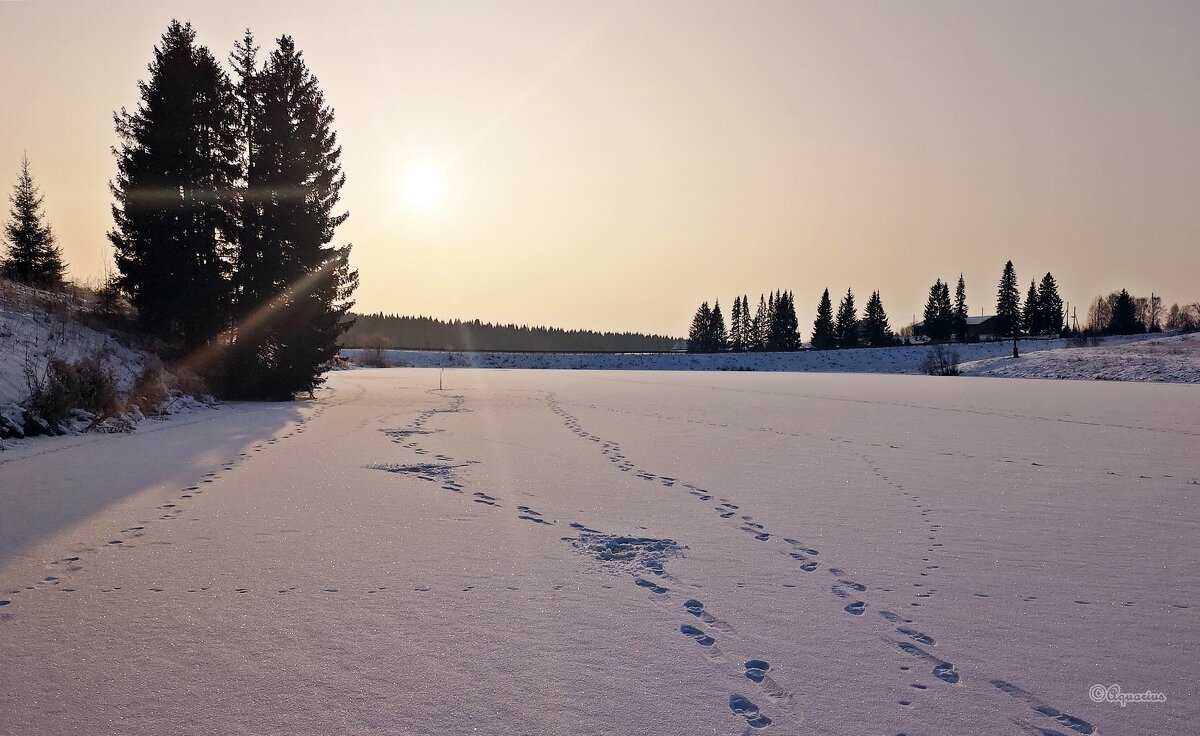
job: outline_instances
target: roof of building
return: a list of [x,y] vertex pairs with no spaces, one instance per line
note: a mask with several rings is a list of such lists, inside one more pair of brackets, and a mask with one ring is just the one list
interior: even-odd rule
[[[987,316],[968,316],[966,321],[968,326],[978,326],[996,318],[996,315],[989,315]],[[916,327],[924,327],[924,322],[923,320],[913,325]]]

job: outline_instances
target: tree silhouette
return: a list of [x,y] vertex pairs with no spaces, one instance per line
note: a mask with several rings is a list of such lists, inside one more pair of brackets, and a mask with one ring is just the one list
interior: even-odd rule
[[1064,330],[1064,304],[1058,292],[1057,282],[1051,273],[1047,272],[1040,282],[1038,289],[1039,325],[1041,333],[1059,334]]
[[728,343],[728,337],[725,321],[720,307],[719,300],[716,300],[710,314],[710,318],[709,337],[712,351],[724,351]]
[[760,351],[766,350],[770,318],[770,310],[765,295],[760,294],[760,299],[752,325],[753,339],[753,345],[752,349]]
[[290,37],[284,35],[255,79],[258,120],[249,126],[252,137],[245,148],[252,153],[252,165],[246,175],[249,231],[239,246],[240,320],[235,330],[235,369],[230,376],[232,392],[245,396],[286,399],[299,391],[310,391],[322,382],[319,369],[337,353],[337,339],[349,326],[343,318],[352,305],[351,296],[357,285],[357,273],[348,267],[350,246],[333,246],[334,232],[349,215],[335,212],[345,180],[340,164],[341,150],[332,127],[333,110],[326,105],[317,81]]
[[731,351],[736,352],[743,352],[745,349],[745,338],[742,329],[742,304],[740,296],[735,296],[735,300],[731,309],[729,329],[729,346]]
[[108,235],[115,249],[119,286],[130,295],[141,326],[154,335],[191,352],[208,342],[226,327],[230,300],[229,238],[234,226],[231,218],[232,194],[238,172],[236,113],[229,79],[206,47],[196,45],[193,28],[173,20],[154,52],[149,81],[139,83],[140,101],[136,112],[119,111],[114,117],[119,141],[117,177],[111,186],[116,202],[112,209],[116,227]]
[[829,349],[836,346],[836,340],[831,302],[828,289],[826,287],[820,300],[814,325],[811,343],[814,349]]
[[957,283],[953,311],[953,331],[958,341],[963,342],[967,341],[968,331],[968,308],[966,300],[965,283],[964,276],[960,272],[960,277]]
[[834,329],[837,348],[854,348],[859,346],[859,328],[856,309],[852,292],[849,288],[839,306]]
[[1022,316],[1021,321],[1024,332],[1030,335],[1040,334],[1044,331],[1041,307],[1036,282],[1031,281],[1022,310]]
[[997,334],[1001,336],[1016,336],[1019,332],[1021,319],[1020,298],[1015,271],[1011,260],[1006,262],[998,288],[996,315],[997,319]]
[[0,265],[0,269],[6,277],[42,288],[50,289],[59,287],[63,284],[65,267],[51,228],[46,224],[42,206],[44,198],[31,176],[28,156],[23,156],[19,175],[10,199],[11,207],[9,220],[4,229],[4,236],[7,246],[7,256]]
[[948,283],[943,282],[940,278],[931,286],[924,312],[924,327],[926,337],[933,341],[944,341],[949,339],[954,329],[954,312],[950,301]]
[[698,309],[693,318],[688,336],[688,352],[702,353],[712,351],[710,333],[712,318],[711,309],[705,300]]
[[861,328],[863,339],[868,347],[883,347],[893,345],[895,340],[878,291],[874,291],[869,299],[865,308]]
[[1126,290],[1122,288],[1113,306],[1111,320],[1106,331],[1108,334],[1123,335],[1138,334],[1146,331],[1146,326],[1138,319],[1135,301]]

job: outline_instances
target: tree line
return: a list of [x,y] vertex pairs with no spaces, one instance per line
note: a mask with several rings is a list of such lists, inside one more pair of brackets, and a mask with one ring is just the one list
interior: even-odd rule
[[341,337],[341,344],[348,347],[409,349],[416,350],[458,350],[577,352],[647,352],[670,351],[677,341],[667,336],[576,330],[508,324],[483,323],[479,321],[441,320],[430,317],[375,314],[353,315],[353,323]]
[[[760,297],[757,309],[751,310],[746,296],[735,297],[727,328],[719,301],[703,302],[695,313],[688,335],[689,352],[789,351],[802,349],[792,291],[779,290]],[[1025,336],[1068,336],[1079,330],[1069,322],[1056,278],[1049,271],[1039,280],[1031,280],[1023,301],[1013,261],[1006,261],[998,284],[994,319],[987,332],[998,339]],[[861,318],[857,314],[854,293],[848,288],[835,313],[827,287],[818,302],[809,344],[812,349],[826,349],[892,346],[902,339],[892,331],[878,290],[872,292]],[[980,332],[971,330],[965,280],[960,273],[952,299],[948,282],[938,278],[930,288],[921,324],[913,326],[920,335],[934,342],[978,340]],[[1159,298],[1137,299],[1124,290],[1096,298],[1089,312],[1087,331],[1097,334],[1127,334],[1161,330],[1164,311]],[[1165,312],[1166,328],[1181,331],[1200,330],[1200,303],[1173,307]],[[907,341],[915,329],[905,328],[903,338]]]
[[[338,338],[350,325],[346,317],[358,276],[347,264],[351,246],[334,244],[335,231],[349,216],[337,208],[345,178],[331,108],[291,36],[283,35],[261,64],[252,32],[247,29],[230,54],[230,74],[197,39],[192,26],[173,19],[154,50],[147,80],[139,82],[137,109],[115,112],[117,175],[110,185],[114,226],[107,236],[114,249],[116,273],[106,287],[130,300],[139,331],[154,340],[161,353],[181,359],[232,397],[286,399],[319,385],[321,368],[336,355]],[[5,276],[45,288],[62,286],[64,263],[41,209],[42,200],[25,158],[13,196],[5,257],[0,266]]]
[[[792,351],[801,349],[802,344],[792,291],[777,290],[770,294],[762,294],[752,316],[747,295],[735,297],[728,330],[718,299],[711,308],[704,301],[696,312],[689,330],[688,352],[737,352]],[[871,293],[862,318],[858,318],[853,291],[848,289],[835,315],[828,289],[824,290],[818,306],[812,333],[812,347],[816,349],[879,347],[897,344],[878,290]]]

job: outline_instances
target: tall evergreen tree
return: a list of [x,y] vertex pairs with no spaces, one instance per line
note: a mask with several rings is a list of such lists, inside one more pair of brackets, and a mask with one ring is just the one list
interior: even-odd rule
[[967,341],[968,331],[968,319],[969,313],[966,300],[965,285],[965,281],[963,276],[960,272],[960,277],[957,283],[953,311],[953,331],[958,341],[963,342]]
[[748,297],[744,293],[741,298],[741,306],[739,330],[742,336],[742,351],[748,351],[754,349],[754,342],[752,321],[748,304]]
[[798,324],[795,312],[792,292],[777,292],[770,330],[769,342],[771,350],[782,351],[793,351],[799,348]]
[[10,198],[11,208],[9,220],[4,229],[4,237],[7,247],[7,255],[0,265],[0,269],[6,277],[42,288],[57,288],[63,284],[65,267],[51,228],[46,224],[42,206],[44,198],[31,176],[28,157],[23,156],[20,173]]
[[859,328],[856,309],[852,292],[849,288],[841,301],[837,314],[834,329],[838,348],[857,348],[859,343]]
[[1042,314],[1039,295],[1036,282],[1031,281],[1022,310],[1022,327],[1025,333],[1031,335],[1043,333]]
[[1058,292],[1057,282],[1051,273],[1047,272],[1039,284],[1038,292],[1040,316],[1040,322],[1043,332],[1051,334],[1060,334],[1064,327],[1064,304]]
[[1011,260],[1006,262],[998,288],[997,307],[997,334],[1001,336],[1014,336],[1018,334],[1021,324],[1020,296],[1014,267]]
[[760,294],[760,299],[753,322],[753,332],[754,336],[753,343],[753,349],[759,351],[767,350],[767,340],[769,328],[770,316],[770,310],[765,295]]
[[228,240],[232,233],[231,195],[238,172],[236,117],[230,81],[208,49],[197,45],[192,27],[172,21],[154,53],[149,81],[139,83],[140,101],[136,112],[119,111],[114,117],[121,145],[117,153],[119,173],[111,186],[116,202],[112,208],[116,227],[108,235],[115,249],[119,286],[130,295],[142,327],[190,352],[207,343],[226,327],[229,301],[229,275]]
[[714,351],[722,351],[726,350],[728,343],[728,337],[725,320],[718,300],[716,300],[710,315],[710,324],[709,333],[712,349]]
[[862,333],[864,342],[870,347],[882,347],[894,344],[894,337],[878,291],[874,291],[869,299],[865,308],[862,323]]
[[1124,335],[1144,333],[1147,327],[1138,319],[1136,303],[1126,290],[1122,289],[1113,306],[1111,320],[1108,325],[1107,334]]
[[742,308],[740,296],[735,296],[735,300],[731,309],[729,328],[729,347],[732,352],[742,352],[745,348],[741,325],[741,316]]
[[250,190],[249,181],[258,181],[256,146],[260,143],[256,130],[262,115],[259,70],[257,58],[259,47],[255,45],[252,31],[246,29],[241,40],[236,43],[229,60],[234,72],[233,89],[239,147],[239,195],[233,209],[234,258],[233,299],[233,313],[235,322],[239,322],[248,316],[248,311],[252,306],[247,296],[245,279],[249,275],[260,273],[262,269],[243,269],[240,264],[243,257],[255,264],[263,259],[261,239],[263,234],[259,216],[265,204],[262,190]]
[[340,164],[341,150],[332,127],[333,113],[291,37],[284,35],[254,80],[259,119],[250,126],[252,138],[247,147],[253,158],[246,180],[253,230],[239,246],[241,320],[236,327],[234,393],[251,396],[286,399],[299,391],[310,391],[321,383],[319,369],[337,353],[337,337],[350,326],[342,319],[353,303],[350,299],[359,279],[348,263],[350,246],[333,246],[334,232],[349,215],[335,212],[345,180]]
[[837,342],[834,326],[832,306],[828,290],[826,287],[820,300],[814,325],[811,343],[814,349],[830,349],[837,346]]
[[708,352],[711,348],[709,336],[709,332],[711,325],[711,310],[707,301],[703,301],[695,314],[689,330],[687,351],[697,353]]
[[949,339],[954,329],[954,317],[953,308],[950,301],[948,283],[944,282],[939,278],[931,287],[924,312],[924,327],[926,337],[933,341],[944,341]]

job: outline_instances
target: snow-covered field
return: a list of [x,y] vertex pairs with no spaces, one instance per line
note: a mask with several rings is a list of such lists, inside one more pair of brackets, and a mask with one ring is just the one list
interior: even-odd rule
[[[931,347],[918,345],[906,347],[778,353],[706,354],[609,354],[458,352],[388,350],[385,355],[390,365],[405,367],[452,367],[542,369],[712,371],[758,371],[919,374]],[[1200,337],[1186,335],[1156,338],[1144,335],[1132,337],[1111,337],[1098,347],[1069,349],[1066,340],[1022,340],[1019,344],[1022,358],[1012,361],[1012,342],[990,342],[946,346],[958,354],[965,374],[1036,378],[1058,378],[1185,382],[1200,382]],[[348,348],[341,353],[351,361],[361,361],[367,351]]]
[[[25,443],[0,458],[0,733],[567,734],[1189,734],[1200,720],[1200,553],[1197,549],[1200,394],[1191,386],[830,374],[447,370],[439,392],[437,370],[342,371],[311,403],[241,405],[142,427],[132,435],[60,437]],[[1165,694],[1165,703],[1093,702],[1088,692],[1096,684]]]

